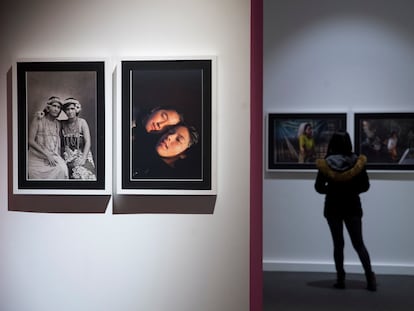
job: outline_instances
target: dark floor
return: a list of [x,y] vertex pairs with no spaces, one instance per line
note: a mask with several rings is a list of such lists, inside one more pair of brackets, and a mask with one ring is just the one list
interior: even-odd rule
[[320,310],[340,311],[344,310],[361,311],[414,311],[414,276],[390,275],[377,275],[377,279],[378,287],[376,292],[371,292],[365,289],[366,285],[364,275],[362,274],[347,274],[346,289],[341,290],[331,287],[335,280],[335,274],[331,273],[297,272],[271,272],[264,272],[263,278],[264,282],[263,311],[286,311],[293,310],[297,311],[306,310]]

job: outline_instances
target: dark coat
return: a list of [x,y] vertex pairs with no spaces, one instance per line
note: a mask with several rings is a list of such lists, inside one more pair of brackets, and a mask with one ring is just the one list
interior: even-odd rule
[[327,218],[342,218],[355,216],[362,217],[362,209],[359,194],[368,190],[370,186],[369,179],[365,167],[367,159],[364,155],[359,156],[352,154],[351,156],[335,155],[328,156],[326,159],[320,159],[315,162],[318,169],[318,173],[315,183],[315,188],[318,193],[325,194],[324,216]]

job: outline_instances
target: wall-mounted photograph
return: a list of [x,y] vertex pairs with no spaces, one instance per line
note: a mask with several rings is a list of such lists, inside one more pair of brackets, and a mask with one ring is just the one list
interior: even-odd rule
[[15,159],[16,163],[14,175],[15,182],[14,193],[23,193],[46,194],[51,191],[56,194],[67,191],[86,190],[97,191],[105,189],[105,83],[104,75],[105,63],[101,61],[88,62],[78,61],[50,61],[46,62],[16,62],[16,69],[17,86],[15,103],[13,108],[14,130],[13,134]]
[[390,170],[414,170],[414,113],[355,113],[355,147],[357,153],[364,154],[367,158],[367,169]]
[[346,113],[269,113],[267,117],[267,170],[294,169],[315,169],[315,163],[316,159],[325,157],[327,150],[329,140],[334,132],[340,130],[345,130],[347,120]]
[[212,84],[212,59],[187,59],[185,60],[140,60],[122,61],[122,108],[121,115],[122,167],[121,188],[129,190],[212,190]]

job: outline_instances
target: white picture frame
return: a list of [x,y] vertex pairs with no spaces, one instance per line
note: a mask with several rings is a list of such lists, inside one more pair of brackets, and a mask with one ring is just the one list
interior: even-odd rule
[[[217,167],[216,145],[217,135],[216,97],[217,69],[217,56],[181,56],[179,57],[124,57],[117,62],[116,75],[116,90],[114,110],[114,127],[116,131],[115,137],[114,170],[116,174],[114,185],[116,195],[215,195],[217,191],[216,171]],[[190,125],[195,121],[199,135],[197,150],[193,155],[195,166],[189,169],[184,165],[172,170],[174,175],[164,177],[164,171],[153,173],[157,170],[149,167],[147,175],[140,175],[143,170],[136,169],[140,164],[136,157],[146,156],[147,150],[152,150],[153,146],[147,148],[133,147],[132,140],[138,135],[132,134],[138,121],[134,119],[135,111],[148,104],[147,108],[154,108],[165,105],[165,101],[170,101],[167,106],[174,109],[175,104],[181,110],[185,110],[184,119],[185,125]],[[162,137],[162,133],[157,133],[158,137]],[[182,125],[182,120],[176,125]],[[194,108],[190,105],[199,105]],[[190,107],[193,112],[189,113]],[[177,126],[173,124],[170,128]]]

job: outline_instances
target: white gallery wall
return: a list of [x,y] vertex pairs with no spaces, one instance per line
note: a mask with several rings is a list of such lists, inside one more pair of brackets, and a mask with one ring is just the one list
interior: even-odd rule
[[[198,311],[249,310],[249,215],[250,59],[250,1],[244,0],[150,0],[90,0],[74,1],[52,0],[7,0],[0,3],[0,147],[0,163],[3,174],[0,180],[0,310],[15,311],[71,311],[75,310],[102,311],[158,311],[163,310]],[[111,199],[105,213],[39,213],[13,212],[8,210],[7,149],[7,98],[7,76],[15,58],[109,58],[109,70],[113,70],[118,59],[123,57],[192,56],[217,55],[217,197],[213,213],[203,214],[189,213],[149,213],[113,215]]]
[[[264,116],[270,112],[345,112],[352,120],[353,112],[414,112],[414,21],[411,14],[414,10],[413,1],[357,0],[310,1],[304,0],[280,1],[264,0]],[[263,189],[264,270],[334,271],[330,232],[322,214],[324,197],[314,191],[315,172],[276,173],[265,173]],[[368,172],[371,179],[371,190],[361,195],[364,212],[363,225],[364,237],[376,273],[389,273],[414,274],[413,220],[414,216],[413,192],[414,186],[414,173]],[[347,237],[345,259],[349,272],[363,272],[358,259]],[[348,130],[353,137],[353,127]]]

